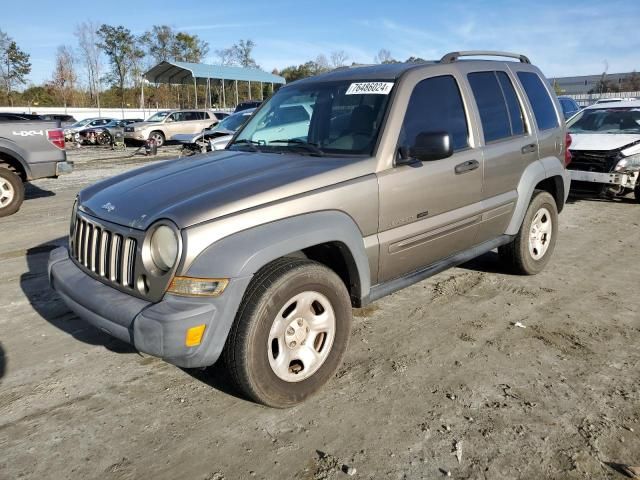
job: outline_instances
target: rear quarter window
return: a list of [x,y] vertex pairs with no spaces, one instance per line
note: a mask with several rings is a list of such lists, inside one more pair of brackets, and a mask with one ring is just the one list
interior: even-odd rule
[[558,117],[555,108],[548,91],[545,87],[541,79],[536,73],[530,72],[518,72],[517,75],[524,89],[533,111],[537,126],[539,130],[545,130],[559,127]]

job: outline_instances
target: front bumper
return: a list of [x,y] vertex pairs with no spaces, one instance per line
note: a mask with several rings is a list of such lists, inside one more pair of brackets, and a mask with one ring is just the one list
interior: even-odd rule
[[[139,351],[162,358],[170,363],[186,368],[205,367],[216,362],[224,346],[228,332],[243,294],[251,277],[232,279],[222,296],[214,298],[189,298],[166,294],[162,300],[156,303],[151,303],[119,291],[87,275],[71,259],[66,248],[62,247],[51,251],[48,267],[49,282],[60,295],[68,307],[82,319],[112,336],[135,346]],[[188,328],[205,324],[205,333],[199,346],[185,347],[185,336]]]
[[572,181],[577,181],[621,186],[625,188],[634,188],[638,172],[634,173],[615,172],[609,173],[593,172],[577,170],[569,170]]
[[124,132],[124,139],[127,140],[140,141],[144,141],[148,138],[148,134],[146,132],[142,131],[136,131],[132,132]]

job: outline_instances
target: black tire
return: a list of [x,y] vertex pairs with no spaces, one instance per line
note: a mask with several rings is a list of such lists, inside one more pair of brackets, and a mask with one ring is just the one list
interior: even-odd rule
[[637,181],[634,191],[634,197],[636,202],[639,203],[640,203],[640,177]]
[[[279,408],[291,407],[305,400],[323,386],[334,374],[341,362],[349,341],[352,319],[350,296],[343,282],[333,271],[321,264],[304,259],[286,257],[279,259],[262,268],[255,276],[248,288],[228,337],[223,356],[231,377],[238,388],[249,399],[268,406]],[[301,381],[293,382],[286,381],[279,377],[271,367],[269,358],[269,334],[274,321],[283,307],[297,295],[309,291],[321,293],[328,299],[335,314],[335,335],[327,357],[314,373]]]
[[155,143],[158,148],[164,145],[166,141],[165,137],[162,131],[152,131],[149,135],[149,139],[154,139]]
[[[499,248],[499,255],[504,265],[514,273],[525,275],[532,275],[541,272],[549,261],[554,249],[558,233],[558,215],[556,202],[552,195],[545,191],[539,190],[535,190],[519,231],[514,240],[510,243]],[[551,234],[547,248],[541,258],[537,259],[531,254],[529,246],[529,238],[531,229],[531,225],[535,215],[544,207],[550,214],[551,230]]]
[[[19,175],[10,167],[6,165],[0,164],[0,217],[10,216],[18,211],[24,200],[24,185]],[[7,200],[9,190],[11,193],[11,200]],[[6,203],[2,201],[4,197]]]

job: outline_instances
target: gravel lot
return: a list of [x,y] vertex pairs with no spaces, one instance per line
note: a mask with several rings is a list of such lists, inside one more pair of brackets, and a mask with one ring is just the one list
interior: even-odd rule
[[[574,200],[567,206],[560,219],[560,237],[550,267],[539,276],[525,278],[503,274],[493,253],[404,290],[356,312],[355,325],[346,361],[335,377],[318,395],[299,407],[282,411],[260,407],[237,397],[220,365],[203,371],[186,371],[139,353],[78,320],[48,287],[45,264],[52,246],[66,243],[71,205],[77,190],[97,180],[149,162],[145,157],[115,158],[113,152],[86,149],[69,153],[77,171],[60,179],[37,181],[27,189],[27,200],[19,214],[0,220],[0,358],[0,466],[0,478],[75,479],[313,479],[348,478],[347,467],[356,468],[353,478],[430,479],[450,475],[457,479],[623,478],[615,464],[640,465],[640,206],[630,201]],[[177,154],[175,148],[162,150],[164,156]]]

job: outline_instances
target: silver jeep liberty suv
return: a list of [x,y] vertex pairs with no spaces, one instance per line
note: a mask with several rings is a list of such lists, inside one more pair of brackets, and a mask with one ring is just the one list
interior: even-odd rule
[[[500,52],[454,52],[430,64],[394,64],[342,69],[287,85],[265,102],[236,134],[226,150],[150,165],[95,184],[80,192],[73,208],[69,246],[52,251],[49,266],[50,283],[74,312],[88,322],[142,351],[183,367],[207,367],[222,357],[239,389],[252,400],[276,407],[293,406],[307,398],[335,374],[349,342],[353,307],[358,307],[496,248],[507,267],[521,274],[538,274],[550,260],[558,234],[558,217],[569,191],[568,142],[560,107],[544,76],[525,56]],[[458,61],[461,56],[508,57],[501,61],[480,60]]]

